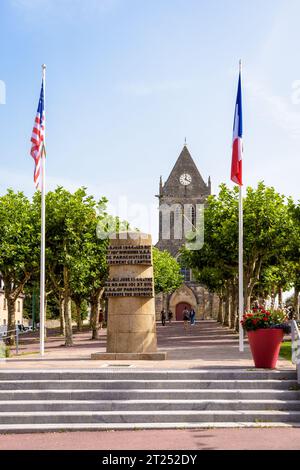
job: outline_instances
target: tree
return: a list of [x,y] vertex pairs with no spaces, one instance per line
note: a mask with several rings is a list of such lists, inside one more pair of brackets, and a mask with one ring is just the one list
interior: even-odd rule
[[288,213],[288,208],[286,198],[275,191],[274,187],[266,187],[263,182],[260,182],[256,190],[252,188],[247,188],[247,194],[244,203],[244,252],[245,286],[245,295],[246,309],[250,308],[251,297],[254,287],[259,281],[263,264],[267,264],[271,258],[286,253],[286,241],[288,238],[291,226],[291,220]]
[[88,196],[85,188],[81,188],[74,192],[73,194],[59,186],[54,192],[49,192],[46,197],[46,237],[47,243],[46,258],[47,272],[54,289],[56,292],[57,298],[61,300],[65,330],[65,346],[73,346],[72,327],[71,301],[73,295],[78,299],[79,292],[81,292],[83,299],[86,292],[82,292],[83,288],[82,280],[83,280],[86,272],[90,269],[92,260],[91,240],[95,237],[95,233],[97,221],[96,210],[96,202],[92,196]]
[[105,284],[108,276],[108,266],[106,258],[109,244],[109,238],[112,234],[125,231],[126,232],[130,230],[129,222],[123,221],[118,217],[110,216],[106,211],[106,200],[104,199],[97,204],[97,217],[94,222],[91,232],[92,236],[90,242],[87,248],[88,251],[86,255],[89,260],[89,269],[85,272],[86,275],[84,283],[87,287],[88,291],[88,297],[91,307],[91,318],[92,340],[97,340],[99,337],[99,316],[100,302],[103,296],[105,288]]
[[155,292],[157,293],[162,292],[166,293],[170,293],[174,291],[183,284],[183,277],[180,271],[180,267],[176,260],[166,251],[161,251],[154,247],[153,250],[153,256],[154,278]]
[[7,341],[10,345],[14,343],[14,334],[11,330],[15,330],[15,303],[19,295],[23,292],[24,286],[38,266],[39,252],[39,239],[34,212],[29,201],[22,192],[15,192],[9,189],[5,195],[0,197],[0,238],[1,242],[0,257],[0,272],[4,282],[4,288],[8,311],[8,329],[9,333]]
[[[225,312],[223,316],[223,323],[238,326],[237,308],[238,304],[237,274],[238,270],[238,190],[235,186],[231,191],[222,183],[218,197],[209,196],[205,210],[204,245],[201,250],[189,251],[185,250],[184,254],[187,264],[195,270],[197,278],[202,281],[209,288],[225,297]],[[248,188],[244,202],[244,288],[245,308],[249,309],[254,289],[260,282],[263,268],[267,268],[272,263],[281,267],[280,281],[276,288],[281,289],[288,284],[283,275],[283,265],[288,259],[286,246],[291,227],[291,219],[288,212],[288,207],[286,198],[276,192],[274,188],[267,187],[261,181],[256,189]],[[211,284],[211,276],[206,275],[213,272],[218,277],[218,287],[214,286],[216,279]]]
[[238,227],[237,200],[238,193],[236,189],[229,191],[225,185],[221,185],[219,197],[209,196],[205,210],[204,239],[204,246],[199,250],[188,250],[184,248],[182,256],[186,265],[192,268],[194,276],[197,280],[205,285],[207,289],[218,294],[220,299],[218,316],[218,320],[227,325],[235,327],[237,322],[237,298],[236,285],[237,257],[236,248],[238,241],[238,233],[234,231]]
[[297,204],[292,201],[290,198],[288,208],[290,217],[292,222],[288,239],[288,248],[289,258],[293,265],[293,282],[294,292],[293,303],[294,309],[297,319],[300,319],[299,301],[300,285],[300,202]]
[[91,313],[90,324],[92,331],[92,339],[98,339],[99,331],[98,321],[99,315],[99,309],[100,301],[103,295],[105,283],[108,275],[108,267],[106,259],[108,244],[108,233],[105,237],[100,237],[98,232],[99,226],[107,215],[105,212],[105,204],[106,200],[102,199],[98,205],[98,212],[94,211],[93,216],[89,218],[86,230],[82,237],[81,249],[76,262],[73,266],[71,277],[71,284],[73,288],[73,298],[76,303],[77,300],[77,306],[81,304],[82,300],[85,299],[89,301],[91,308]]

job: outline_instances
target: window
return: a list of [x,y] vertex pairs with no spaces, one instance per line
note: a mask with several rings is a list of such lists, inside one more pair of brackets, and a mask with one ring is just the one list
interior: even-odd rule
[[21,303],[19,300],[17,303],[17,312],[20,312],[21,310]]
[[3,325],[6,326],[6,319],[3,319]]
[[183,275],[184,281],[185,282],[190,282],[191,280],[191,270],[188,268],[182,267],[181,270],[181,274]]
[[181,240],[183,236],[183,207],[179,204],[177,204],[171,207],[175,208],[174,209],[173,215],[174,219],[173,218],[174,221],[172,225],[172,221],[170,226],[174,225],[173,226],[174,232],[174,239]]
[[184,266],[184,263],[180,254],[178,255],[177,255],[176,259],[180,266],[180,271],[183,277],[184,281],[185,282],[189,282],[192,280],[191,277],[191,269]]
[[4,298],[3,307],[4,310],[8,309],[7,308],[7,303],[6,298]]
[[192,206],[191,211],[191,221],[193,228],[194,229],[195,229],[196,223],[196,210],[194,206]]

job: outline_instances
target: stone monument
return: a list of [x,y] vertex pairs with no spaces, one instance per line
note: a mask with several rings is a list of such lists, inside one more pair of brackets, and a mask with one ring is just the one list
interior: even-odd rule
[[107,258],[109,266],[109,278],[107,282],[105,291],[108,299],[107,349],[106,353],[93,353],[91,359],[114,360],[166,360],[166,352],[157,352],[157,349],[153,272],[152,249],[152,240],[150,235],[137,232],[121,232],[111,237]]

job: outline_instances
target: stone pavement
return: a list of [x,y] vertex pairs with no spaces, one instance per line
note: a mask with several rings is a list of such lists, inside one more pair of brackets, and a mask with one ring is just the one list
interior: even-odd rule
[[248,428],[250,429],[214,429],[170,430],[160,430],[89,432],[76,432],[29,434],[18,434],[0,435],[0,450],[127,450],[197,450],[300,450],[300,428],[269,429],[265,428],[259,429]]
[[[167,351],[167,361],[94,361],[90,359],[92,353],[106,351],[106,330],[101,330],[99,341],[90,341],[91,332],[74,333],[74,346],[70,348],[65,348],[63,338],[50,336],[46,341],[46,352],[44,358],[40,358],[38,352],[38,339],[23,340],[24,344],[21,345],[19,356],[0,360],[0,369],[32,369],[99,368],[111,366],[129,366],[143,368],[164,368],[168,369],[213,368],[221,369],[230,368],[253,368],[253,363],[247,340],[244,353],[240,353],[238,347],[238,335],[233,331],[222,326],[213,320],[203,320],[185,330],[182,322],[174,322],[165,326],[157,325],[158,351]],[[278,368],[289,369],[295,367],[288,361],[281,359],[278,363]]]

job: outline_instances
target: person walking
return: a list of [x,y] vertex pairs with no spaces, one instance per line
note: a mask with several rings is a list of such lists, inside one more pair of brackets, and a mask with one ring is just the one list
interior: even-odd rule
[[190,319],[189,311],[187,307],[186,305],[183,311],[184,330],[187,330],[188,326],[188,323]]
[[168,312],[168,319],[170,325],[172,320],[173,314],[171,310],[170,309]]
[[164,309],[161,311],[161,320],[162,326],[165,326],[166,322],[166,313]]
[[99,329],[101,330],[103,325],[104,317],[104,316],[103,312],[102,307],[99,312],[99,319],[98,317]]
[[191,325],[195,325],[195,316],[196,314],[194,309],[192,308],[190,311],[190,323]]

